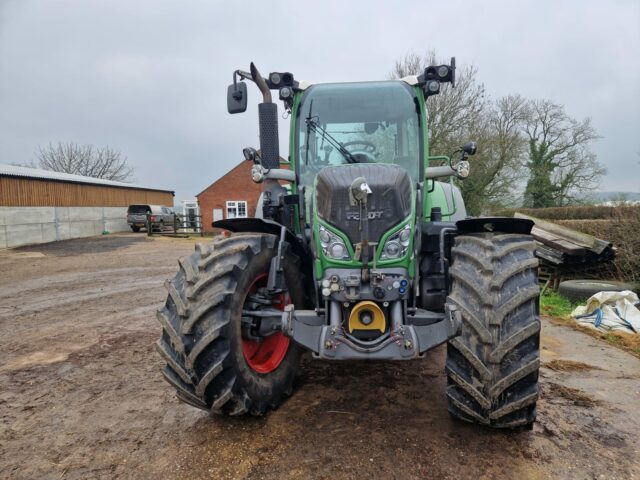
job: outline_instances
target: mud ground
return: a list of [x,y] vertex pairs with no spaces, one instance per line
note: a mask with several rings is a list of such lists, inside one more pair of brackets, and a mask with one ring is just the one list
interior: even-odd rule
[[444,346],[434,350],[426,360],[403,363],[323,363],[305,360],[295,393],[281,408],[263,418],[213,418],[176,400],[172,388],[160,378],[161,362],[153,346],[160,332],[153,313],[164,300],[163,281],[174,274],[177,258],[193,251],[193,240],[149,239],[145,235],[121,234],[0,252],[0,478],[23,479],[153,478],[270,479],[294,478],[449,479],[640,479],[640,360],[580,332],[544,321],[542,343],[541,397],[534,431],[498,432],[452,420],[445,411]]

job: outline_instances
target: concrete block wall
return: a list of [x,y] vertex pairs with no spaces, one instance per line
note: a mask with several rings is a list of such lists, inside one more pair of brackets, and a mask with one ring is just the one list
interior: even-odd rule
[[9,248],[24,245],[44,243],[59,240],[99,235],[104,231],[114,232],[129,231],[126,219],[127,207],[0,207],[0,248]]

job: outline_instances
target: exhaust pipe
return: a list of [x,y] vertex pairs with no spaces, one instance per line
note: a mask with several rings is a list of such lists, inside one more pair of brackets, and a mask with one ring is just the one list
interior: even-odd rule
[[271,92],[266,82],[262,76],[253,62],[250,65],[250,71],[253,81],[257,85],[263,96],[264,103],[272,103],[272,99]]
[[252,61],[250,67],[251,77],[263,95],[263,103],[258,104],[259,116],[259,128],[260,144],[262,164],[265,169],[278,169],[280,165],[278,127],[278,119],[277,104],[273,103],[271,92],[265,80]]

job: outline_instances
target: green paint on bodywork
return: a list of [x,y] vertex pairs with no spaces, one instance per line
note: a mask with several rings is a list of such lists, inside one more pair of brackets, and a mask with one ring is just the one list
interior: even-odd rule
[[323,278],[323,273],[324,271],[322,267],[322,263],[320,259],[316,258],[314,261],[314,271],[315,277],[318,281],[319,280]]
[[[410,215],[397,225],[392,228],[383,235],[380,242],[376,250],[376,267],[402,267],[408,269],[410,278],[413,278],[415,274],[415,265],[414,244],[416,223],[415,222],[415,191],[412,191],[412,209]],[[380,258],[383,252],[384,246],[388,238],[404,228],[409,223],[411,231],[410,240],[407,252],[404,256],[397,259],[391,259],[381,260]]]
[[[454,212],[450,211],[442,185],[431,180],[425,180],[422,195],[422,210],[425,222],[429,220],[430,212],[432,207],[440,207],[442,212],[442,217],[443,221],[447,221]],[[424,172],[428,168],[431,160],[444,160],[447,164],[451,163],[449,157],[443,156],[435,156],[431,157],[429,154],[429,147],[428,128],[425,126],[428,118],[428,113],[426,109],[426,104],[423,91],[419,86],[414,86],[417,95],[420,111],[420,116],[424,124],[422,129],[423,137],[423,156]],[[433,188],[432,192],[428,191]]]
[[[289,145],[289,161],[287,164],[292,171],[296,172],[297,170],[295,141],[296,137],[295,131],[296,117],[301,98],[302,92],[297,92],[294,96],[294,98],[291,110],[290,122]],[[299,234],[304,231],[304,227],[300,222],[300,215],[299,208],[296,204],[295,208],[294,225],[295,233]],[[291,194],[299,194],[297,182],[291,182]]]
[[423,156],[422,160],[425,172],[429,165],[429,141],[427,123],[428,118],[426,108],[424,94],[422,89],[417,86],[413,86],[418,102],[418,106],[420,111],[421,127],[422,134],[423,138]]
[[[426,218],[425,220],[428,221],[431,208],[436,207],[440,207],[441,209],[443,221],[448,221],[455,212],[453,208],[450,208],[447,199],[447,195],[441,182],[435,182],[428,180],[430,181],[425,181],[425,189],[427,192],[424,199],[424,210]],[[427,191],[433,189],[432,193]]]
[[[428,221],[430,213],[432,207],[440,207],[443,215],[443,220],[449,220],[452,212],[449,207],[444,189],[440,183],[429,180],[423,182],[421,193],[422,212],[425,218],[417,219],[416,204],[416,191],[412,188],[411,214],[385,233],[375,251],[375,263],[377,267],[402,267],[408,269],[410,277],[414,278],[419,258],[415,257],[414,246],[416,221]],[[321,279],[326,268],[362,268],[362,262],[353,260],[354,254],[354,248],[346,235],[342,232],[318,217],[316,209],[309,213],[313,218],[312,242],[314,242],[317,257],[314,261],[314,274],[317,279]],[[384,242],[392,235],[404,227],[408,222],[411,226],[411,239],[407,254],[400,259],[386,260],[380,260]],[[351,258],[347,260],[335,260],[328,258],[323,254],[319,239],[318,231],[320,224],[343,240],[346,246]],[[414,85],[420,116],[423,147],[421,160],[423,164],[424,172],[428,168],[430,159],[443,159],[449,163],[448,157],[429,157],[429,142],[427,124],[427,113],[424,94],[421,87]],[[299,154],[296,142],[296,122],[301,99],[305,91],[297,91],[294,96],[290,117],[289,152],[290,168],[295,171]],[[296,233],[301,233],[304,229],[299,220],[299,216],[296,216]],[[300,193],[297,183],[292,183],[292,193]],[[313,189],[309,198],[315,195],[315,184],[306,188]],[[369,265],[372,269],[374,261],[370,261]]]

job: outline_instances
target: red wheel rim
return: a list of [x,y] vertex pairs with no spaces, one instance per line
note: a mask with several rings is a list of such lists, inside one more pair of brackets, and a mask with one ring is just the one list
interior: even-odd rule
[[[277,369],[285,357],[291,340],[280,331],[274,334],[266,337],[260,341],[253,340],[242,337],[242,348],[245,359],[248,365],[255,371],[263,374],[272,372]],[[260,288],[266,286],[268,274],[260,274],[252,283],[249,289],[247,296],[249,296]],[[285,303],[285,294],[280,294],[276,296],[281,302],[272,306],[284,311]]]

